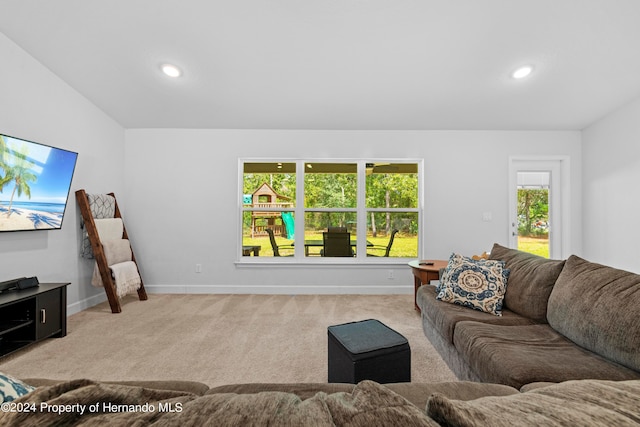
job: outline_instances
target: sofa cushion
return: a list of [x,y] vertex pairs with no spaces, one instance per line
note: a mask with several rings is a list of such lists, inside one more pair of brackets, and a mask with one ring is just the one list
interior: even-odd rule
[[448,264],[440,280],[437,298],[442,301],[457,304],[492,314],[500,316],[509,273],[504,267],[504,262],[495,260],[475,260],[455,253],[450,256]]
[[579,345],[630,368],[640,371],[640,286],[640,275],[587,261],[574,255],[569,257],[549,299],[548,310],[548,321],[553,328]]
[[564,265],[564,260],[551,260],[517,250],[504,247],[496,243],[493,247],[489,259],[505,261],[505,268],[510,270],[507,290],[504,299],[504,307],[541,323],[546,322],[546,317],[548,298],[559,275]]
[[570,381],[516,395],[501,397],[486,397],[467,402],[451,400],[438,394],[431,397],[426,409],[429,416],[443,425],[452,426],[593,426],[625,426],[637,425],[640,415],[640,406],[638,402],[640,394],[640,381],[628,381],[618,382],[586,380],[584,381]]
[[456,324],[461,321],[476,321],[486,323],[505,325],[525,325],[536,324],[532,320],[506,309],[502,309],[502,316],[497,316],[458,305],[443,302],[436,299],[437,292],[434,286],[424,285],[418,291],[417,298],[417,302],[421,310],[422,316],[428,318],[431,323],[436,326],[437,330],[448,343],[453,343],[453,335]]
[[595,379],[618,380],[640,379],[640,372],[636,372],[580,347],[554,330],[547,324],[542,324],[523,326],[503,326],[464,321],[457,324],[454,333],[454,344],[460,355],[483,381],[504,384],[518,389],[528,383],[544,381],[557,382],[578,379]]

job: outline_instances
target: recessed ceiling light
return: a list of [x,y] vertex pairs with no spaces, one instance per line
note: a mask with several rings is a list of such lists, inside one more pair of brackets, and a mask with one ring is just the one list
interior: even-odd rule
[[173,65],[169,64],[165,64],[161,66],[163,73],[170,77],[176,78],[180,76],[182,74],[181,70],[177,67]]
[[530,65],[526,65],[521,67],[517,69],[512,73],[512,77],[516,79],[521,79],[526,77],[530,75],[534,68]]

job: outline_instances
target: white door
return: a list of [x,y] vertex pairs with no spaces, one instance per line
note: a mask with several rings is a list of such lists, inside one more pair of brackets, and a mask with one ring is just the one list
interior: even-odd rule
[[533,253],[542,256],[555,259],[563,258],[563,240],[568,228],[566,222],[567,214],[564,199],[568,197],[567,179],[568,159],[564,158],[523,158],[510,158],[509,195],[509,225],[510,247]]

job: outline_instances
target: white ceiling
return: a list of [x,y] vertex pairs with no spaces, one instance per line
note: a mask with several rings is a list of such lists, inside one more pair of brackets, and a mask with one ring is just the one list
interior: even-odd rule
[[[640,0],[118,0],[98,1],[76,0],[0,0],[0,31],[126,128],[364,129],[580,129],[640,95]],[[158,67],[164,62],[176,63],[185,73],[175,81],[161,74]],[[535,65],[534,73],[522,82],[510,78],[510,72],[526,62]]]

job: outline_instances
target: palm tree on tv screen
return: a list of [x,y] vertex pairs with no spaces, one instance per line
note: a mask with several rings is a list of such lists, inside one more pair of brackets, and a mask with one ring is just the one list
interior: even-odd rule
[[0,139],[0,149],[2,149],[2,159],[0,159],[0,167],[4,172],[4,176],[0,178],[0,193],[5,186],[13,181],[15,184],[12,191],[6,216],[9,217],[12,212],[11,208],[15,194],[19,197],[24,193],[30,200],[31,196],[31,189],[28,183],[37,181],[37,176],[33,173],[31,169],[35,164],[27,160],[27,150],[24,146],[18,151],[13,151],[12,153],[15,160],[12,165],[8,162],[9,152],[3,138]]

